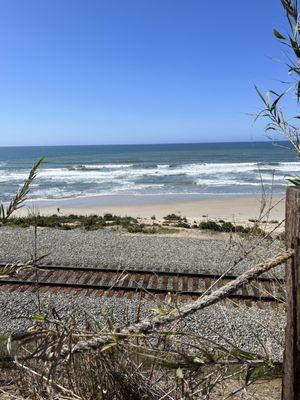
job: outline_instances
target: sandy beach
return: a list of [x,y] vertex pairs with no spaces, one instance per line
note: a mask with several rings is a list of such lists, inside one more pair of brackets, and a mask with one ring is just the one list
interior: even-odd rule
[[[158,219],[172,213],[186,217],[191,220],[200,220],[204,217],[212,220],[221,219],[238,223],[246,222],[250,219],[257,219],[262,215],[261,219],[276,220],[280,221],[284,219],[284,196],[274,196],[271,201],[268,197],[266,201],[266,206],[261,214],[262,203],[261,197],[257,196],[246,196],[222,197],[192,200],[167,200],[154,197],[150,198],[145,198],[130,196],[96,196],[91,198],[81,198],[69,200],[64,200],[41,202],[28,202],[25,207],[19,210],[19,215],[26,215],[31,212],[37,212],[43,215],[57,214],[59,207],[59,215],[66,215],[72,214],[81,215],[89,215],[93,214],[102,215],[106,213],[111,213],[116,215],[149,218],[154,215]],[[269,215],[266,211],[271,208]]]

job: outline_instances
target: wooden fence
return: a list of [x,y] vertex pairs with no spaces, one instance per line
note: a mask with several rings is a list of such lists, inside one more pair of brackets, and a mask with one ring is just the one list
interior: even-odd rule
[[284,362],[283,369],[284,373],[283,377],[282,400],[300,400],[300,188],[296,187],[290,187],[287,189],[286,202],[286,244],[287,248],[293,248],[296,254],[287,261],[286,270],[287,300],[287,320],[285,340]]

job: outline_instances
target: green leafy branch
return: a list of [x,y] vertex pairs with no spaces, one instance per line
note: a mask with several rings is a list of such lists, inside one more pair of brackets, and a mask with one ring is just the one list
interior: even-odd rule
[[[288,31],[286,35],[283,34],[276,29],[273,29],[274,36],[285,46],[289,49],[287,66],[289,74],[295,79],[290,83],[290,87],[282,93],[278,93],[273,90],[268,91],[264,96],[259,89],[255,86],[257,92],[263,103],[264,107],[258,114],[256,118],[267,118],[270,122],[266,125],[265,129],[269,136],[274,140],[270,134],[271,131],[277,132],[288,140],[291,144],[295,151],[297,156],[300,157],[300,131],[299,127],[287,120],[285,114],[279,106],[282,100],[292,88],[295,93],[298,105],[300,98],[300,50],[299,31],[300,33],[299,17],[298,0],[280,0],[286,16],[288,27]],[[300,185],[300,177],[288,179],[293,185]],[[300,120],[300,115],[296,115],[293,119]]]
[[[271,90],[265,95],[262,94],[259,89],[255,85],[255,88],[265,107],[257,114],[256,119],[263,117],[267,117],[270,121],[265,128],[266,132],[275,131],[286,137],[292,145],[298,157],[300,157],[300,133],[299,128],[293,125],[286,121],[285,116],[283,112],[278,106],[280,101],[286,94],[289,90],[279,94],[272,90]],[[295,118],[300,119],[300,116],[296,116]]]

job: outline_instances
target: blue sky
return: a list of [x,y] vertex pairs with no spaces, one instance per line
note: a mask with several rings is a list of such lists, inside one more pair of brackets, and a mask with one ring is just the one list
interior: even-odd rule
[[279,86],[277,80],[287,78],[284,66],[272,61],[270,57],[281,57],[281,49],[272,34],[272,27],[282,28],[284,19],[279,0],[224,1],[182,0],[8,0],[0,0],[0,145],[38,145],[195,142],[263,140],[263,123],[254,124],[248,113],[256,112],[260,104],[253,88],[254,83],[265,90]]

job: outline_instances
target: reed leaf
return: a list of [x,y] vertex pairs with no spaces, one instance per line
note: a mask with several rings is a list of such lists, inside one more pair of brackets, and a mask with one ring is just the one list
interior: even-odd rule
[[287,179],[288,181],[292,183],[292,184],[296,186],[300,186],[300,177],[294,177],[296,178],[291,178]]
[[24,182],[22,186],[6,208],[4,206],[1,202],[0,207],[0,222],[5,223],[9,217],[13,214],[13,212],[23,207],[25,201],[30,190],[30,186],[36,177],[38,173],[38,169],[44,160],[44,158],[40,158],[39,160],[35,162],[31,169],[27,178]]

